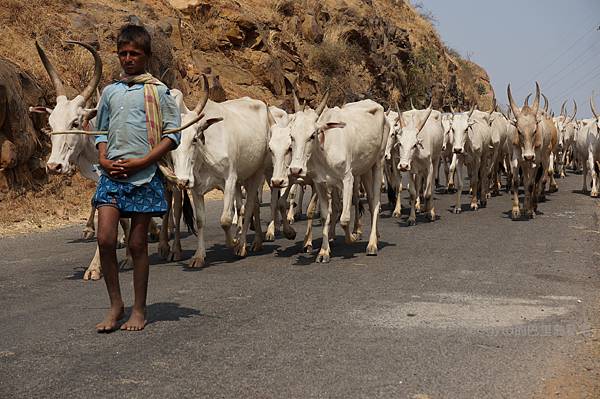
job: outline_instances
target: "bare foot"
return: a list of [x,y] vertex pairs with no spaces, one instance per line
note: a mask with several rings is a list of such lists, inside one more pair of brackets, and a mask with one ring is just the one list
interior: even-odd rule
[[128,321],[121,326],[121,330],[132,331],[139,331],[143,330],[146,324],[145,315],[145,311],[141,311],[139,310],[133,309]]
[[98,333],[109,333],[114,331],[118,328],[118,324],[119,320],[123,318],[124,314],[124,307],[122,303],[119,305],[113,306],[105,316],[104,320],[96,325],[96,329]]

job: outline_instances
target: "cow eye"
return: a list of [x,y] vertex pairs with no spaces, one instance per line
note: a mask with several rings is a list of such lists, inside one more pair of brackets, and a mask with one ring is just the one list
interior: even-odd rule
[[313,132],[313,133],[310,137],[309,139],[311,140],[315,139],[316,135],[316,132]]

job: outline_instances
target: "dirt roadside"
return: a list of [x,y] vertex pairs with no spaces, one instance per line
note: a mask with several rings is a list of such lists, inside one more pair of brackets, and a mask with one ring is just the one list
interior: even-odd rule
[[[77,225],[85,226],[90,214],[90,202],[95,190],[95,183],[85,179],[77,174],[71,177],[65,176],[50,176],[48,182],[40,190],[34,191],[13,192],[0,202],[0,238],[25,234],[48,231],[62,227]],[[206,200],[217,200],[222,199],[222,193],[216,189],[204,195]]]

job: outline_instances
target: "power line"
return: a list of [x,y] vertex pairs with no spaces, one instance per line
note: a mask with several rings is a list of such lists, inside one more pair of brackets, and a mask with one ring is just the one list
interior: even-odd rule
[[597,72],[595,75],[590,78],[588,76],[584,76],[583,78],[579,80],[575,83],[568,89],[562,93],[558,96],[555,97],[558,98],[563,98],[567,97],[571,94],[579,89],[582,85],[599,77],[600,77],[600,65],[595,72]]
[[536,78],[542,74],[546,71],[552,66],[561,58],[579,43],[581,40],[594,31],[598,29],[598,24],[594,24],[594,25],[590,30],[586,31],[583,35],[579,37],[565,50],[558,55],[552,62],[542,69],[542,71],[538,72],[529,79],[515,89],[515,91],[519,90],[528,84],[531,80]]
[[[598,44],[594,41],[590,46],[585,49],[584,52],[573,58],[573,60],[568,64],[552,76],[546,81],[544,85],[546,90],[554,86],[558,83],[562,82],[561,78],[552,82],[553,79],[558,76],[563,72],[569,67],[580,60],[580,57],[589,51]],[[589,61],[594,59],[594,57],[599,53],[591,53],[591,57],[582,62],[579,63],[574,69],[570,71],[572,73],[588,63]]]

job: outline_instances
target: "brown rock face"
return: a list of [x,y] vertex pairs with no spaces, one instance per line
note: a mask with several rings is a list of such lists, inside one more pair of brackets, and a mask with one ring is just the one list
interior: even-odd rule
[[318,43],[322,42],[324,34],[322,29],[313,15],[307,14],[302,24],[302,33],[304,38],[314,43]]

